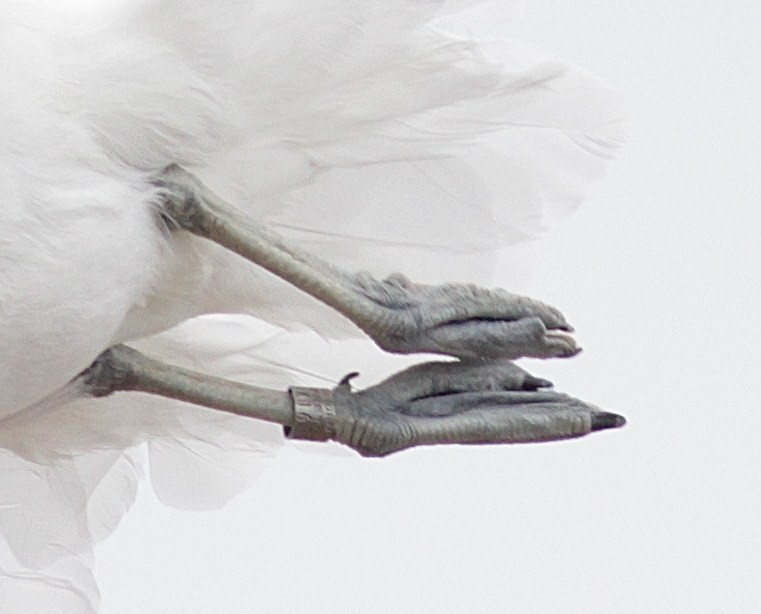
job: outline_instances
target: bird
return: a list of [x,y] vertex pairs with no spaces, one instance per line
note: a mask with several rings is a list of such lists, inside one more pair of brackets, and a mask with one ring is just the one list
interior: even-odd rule
[[[93,544],[112,531],[135,495],[139,467],[131,450],[145,442],[151,451],[151,477],[167,503],[197,509],[213,507],[248,486],[257,458],[289,438],[339,441],[368,456],[382,456],[419,444],[545,440],[623,425],[623,418],[548,389],[550,383],[527,373],[512,361],[522,356],[570,357],[579,351],[561,312],[538,301],[472,284],[488,278],[498,248],[536,236],[549,218],[573,210],[620,144],[620,113],[607,88],[581,69],[505,44],[493,58],[483,43],[459,26],[479,3],[438,0],[280,0],[232,0],[222,5],[184,0],[25,2],[0,1],[0,159],[0,448],[0,529],[9,547],[0,554],[0,589],[11,591],[24,611],[96,612],[99,596],[88,564]],[[351,375],[335,381],[304,365],[311,349],[333,340],[368,338],[390,353],[439,355],[363,391],[354,390]],[[178,477],[200,458],[205,469],[188,482]]]

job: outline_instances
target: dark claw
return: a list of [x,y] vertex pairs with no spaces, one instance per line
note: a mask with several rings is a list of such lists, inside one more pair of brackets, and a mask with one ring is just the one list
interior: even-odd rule
[[536,390],[540,388],[549,388],[553,387],[553,383],[545,379],[535,377],[531,375],[527,375],[527,376],[523,383],[522,389],[528,391],[532,391]]
[[344,387],[350,390],[351,388],[351,380],[355,379],[355,378],[359,377],[360,373],[358,372],[351,372],[342,378],[337,387]]
[[618,428],[622,427],[626,424],[626,420],[623,416],[609,412],[597,412],[592,415],[591,424],[591,431],[596,431],[614,428]]

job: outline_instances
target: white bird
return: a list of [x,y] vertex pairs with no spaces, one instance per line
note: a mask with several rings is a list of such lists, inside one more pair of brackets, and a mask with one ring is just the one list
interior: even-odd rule
[[[389,349],[492,358],[573,354],[571,338],[545,330],[566,327],[560,315],[541,304],[459,285],[443,291],[395,277],[381,283],[371,276],[403,271],[416,282],[487,281],[494,249],[536,234],[546,217],[572,209],[618,143],[618,114],[605,88],[579,70],[548,60],[535,61],[515,48],[501,48],[504,62],[491,61],[474,40],[447,32],[458,25],[455,9],[479,2],[332,0],[232,0],[223,4],[175,0],[69,2],[1,0],[0,5],[0,190],[0,468],[0,529],[10,549],[0,551],[0,590],[11,597],[2,611],[94,612],[98,594],[88,566],[92,544],[111,532],[134,496],[138,472],[128,450],[149,441],[152,480],[165,502],[193,508],[216,506],[247,485],[257,451],[280,443],[279,432],[259,422],[134,392],[93,400],[92,363],[107,350],[126,342],[162,360],[240,381],[277,388],[310,381],[306,358],[287,356],[288,349],[359,334],[359,327]],[[239,238],[204,232],[181,219],[190,201],[212,206],[212,219],[228,217],[263,246],[258,268],[231,251]],[[401,314],[411,301],[446,334],[386,335],[355,297]],[[391,380],[394,392],[436,379],[441,366],[426,366]],[[339,418],[361,402],[378,409],[370,393],[339,398]],[[479,365],[477,388],[513,387]],[[346,438],[365,453],[385,453],[404,446],[376,447]],[[500,368],[523,387],[526,374]],[[440,410],[420,406],[418,416],[428,420]],[[506,326],[498,340],[492,328],[495,319]],[[492,441],[480,432],[464,440]],[[442,328],[440,310],[453,310]],[[332,287],[352,294],[338,300]]]

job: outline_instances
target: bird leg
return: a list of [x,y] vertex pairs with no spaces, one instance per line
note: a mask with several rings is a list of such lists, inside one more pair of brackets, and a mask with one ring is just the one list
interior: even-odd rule
[[231,413],[286,425],[290,424],[292,417],[292,407],[286,393],[242,384],[221,378],[178,367],[149,357],[134,349],[124,345],[116,345],[101,354],[92,365],[75,379],[76,385],[80,386],[84,395],[97,398],[108,396],[115,392],[142,392],[161,396]]
[[367,273],[348,273],[286,242],[280,237],[259,225],[214,194],[192,175],[178,166],[172,164],[152,180],[163,192],[162,214],[172,227],[180,228],[221,245],[269,271],[335,309],[353,322],[386,351],[397,353],[435,353],[468,358],[569,357],[580,351],[572,337],[563,333],[573,331],[559,311],[540,302],[500,290],[490,290],[467,284],[450,284],[431,286],[413,283],[400,274],[379,281]]
[[424,363],[407,369],[366,390],[353,392],[349,383],[354,374],[348,375],[334,390],[294,387],[287,393],[240,384],[177,367],[155,360],[125,346],[115,346],[102,354],[77,380],[88,396],[103,397],[118,391],[140,391],[164,396],[239,415],[253,417],[281,424],[290,438],[317,441],[333,440],[349,446],[364,456],[383,456],[415,446],[447,443],[478,444],[537,442],[579,437],[594,431],[622,426],[625,422],[623,417],[599,409],[563,394],[548,390],[549,382],[535,378],[507,359]]

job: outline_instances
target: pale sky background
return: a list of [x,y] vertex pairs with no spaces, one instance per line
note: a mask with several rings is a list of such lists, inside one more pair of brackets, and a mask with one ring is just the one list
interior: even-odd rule
[[[571,361],[529,364],[534,373],[554,380],[558,388],[627,416],[627,428],[562,443],[535,446],[419,449],[379,461],[313,455],[288,447],[252,489],[216,514],[189,514],[161,507],[146,487],[114,536],[97,549],[97,573],[103,595],[103,614],[400,613],[468,612],[589,613],[748,613],[761,611],[761,453],[756,442],[761,431],[759,248],[761,185],[761,5],[752,0],[632,2],[542,0],[528,3],[524,21],[511,32],[595,73],[617,89],[628,105],[630,143],[579,212],[532,249],[536,258],[532,279],[516,290],[560,306],[576,327],[585,353]],[[354,367],[372,375],[372,357]]]

